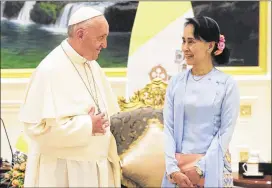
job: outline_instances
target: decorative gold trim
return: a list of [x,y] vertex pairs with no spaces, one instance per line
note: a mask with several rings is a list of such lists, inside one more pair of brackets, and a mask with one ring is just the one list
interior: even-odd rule
[[229,149],[228,149],[225,155],[226,160],[231,164],[231,155],[229,151]]
[[[259,16],[259,47],[258,45],[259,56],[258,61],[259,65],[257,66],[248,66],[226,67],[219,67],[217,68],[228,74],[235,75],[263,75],[267,73],[267,64],[271,62],[267,62],[268,44],[267,38],[268,30],[268,26],[272,23],[268,23],[268,13],[269,3],[271,2],[265,1],[260,1]],[[34,69],[1,69],[1,78],[29,78],[32,73]],[[127,73],[127,68],[103,68],[107,76],[112,77],[126,77]]]
[[[149,73],[149,77],[151,81],[152,80],[156,78],[160,78],[164,81],[166,81],[164,82],[168,81],[169,78],[167,77],[169,77],[165,68],[160,65],[156,65],[158,66],[154,66]],[[156,75],[153,75],[154,74]]]
[[258,62],[258,66],[245,66],[225,67],[218,67],[218,69],[226,73],[233,75],[263,75],[267,73],[267,64],[270,63],[267,59],[268,47],[267,37],[268,31],[268,25],[270,26],[271,23],[268,23],[268,10],[269,6],[268,1],[260,1],[259,4],[259,36],[258,55],[259,55]]
[[[1,69],[1,78],[29,78],[35,69]],[[104,73],[105,71],[106,76],[111,77],[126,77],[126,68],[103,68]]]
[[102,68],[106,75],[106,76],[111,77],[126,77],[127,75],[127,69],[125,68]]
[[135,92],[133,96],[127,101],[123,96],[119,97],[118,98],[118,103],[121,109],[121,111],[129,111],[142,107],[152,107],[155,109],[159,109],[163,108],[165,96],[167,85],[168,84],[164,82],[159,78],[155,78],[148,84],[142,89]]

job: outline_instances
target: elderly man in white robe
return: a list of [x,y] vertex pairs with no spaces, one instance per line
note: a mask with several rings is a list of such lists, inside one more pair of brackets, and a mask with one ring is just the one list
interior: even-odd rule
[[101,50],[107,47],[107,37],[109,33],[109,26],[105,18],[102,13],[90,7],[80,7],[71,17],[68,24],[68,38],[66,39],[42,60],[31,77],[27,90],[26,96],[20,112],[20,120],[24,123],[25,131],[31,141],[25,177],[25,187],[120,187],[120,165],[115,140],[109,129],[110,120],[110,116],[119,111],[117,99],[114,95],[105,75],[96,61]]

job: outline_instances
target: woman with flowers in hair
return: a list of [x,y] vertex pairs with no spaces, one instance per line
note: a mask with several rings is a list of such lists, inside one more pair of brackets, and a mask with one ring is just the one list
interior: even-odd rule
[[161,187],[193,187],[197,186],[212,187],[229,187],[233,186],[233,181],[231,173],[230,155],[228,149],[234,130],[239,111],[239,103],[240,98],[237,84],[232,77],[216,69],[214,65],[219,64],[224,64],[228,62],[230,53],[225,44],[226,40],[224,36],[220,33],[220,29],[216,21],[208,17],[199,17],[195,18],[190,18],[186,21],[182,38],[182,49],[187,64],[192,66],[192,68],[176,75],[170,80],[166,94],[164,110],[165,155],[166,171]]

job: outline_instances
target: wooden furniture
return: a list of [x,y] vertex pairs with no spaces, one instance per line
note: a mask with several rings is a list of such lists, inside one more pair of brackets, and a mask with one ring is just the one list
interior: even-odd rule
[[[117,150],[121,160],[122,170],[122,177],[121,182],[123,187],[161,187],[161,183],[165,172],[164,142],[163,137],[164,137],[163,130],[163,108],[165,100],[165,95],[167,86],[167,82],[159,78],[155,78],[143,88],[137,91],[128,100],[123,97],[119,97],[118,101],[121,111],[111,117],[111,130],[116,140],[117,146]],[[227,154],[227,159],[231,164],[231,158]]]
[[243,175],[238,173],[239,172],[234,172],[233,174],[234,182],[234,186],[251,188],[271,188],[272,175],[265,175],[264,178],[252,179],[254,178],[244,178]]
[[118,103],[121,110],[122,111],[132,111],[139,108],[144,107],[151,107],[155,109],[162,109],[164,105],[164,102],[166,91],[168,84],[161,79],[159,78],[155,78],[142,89],[135,92],[134,95],[129,98],[129,100],[126,100],[126,98],[122,96],[118,97]]
[[164,145],[163,138],[163,113],[164,97],[166,92],[167,84],[165,81],[159,78],[155,78],[143,88],[135,92],[134,95],[127,100],[123,97],[119,97],[118,101],[121,111],[111,117],[111,130],[116,140],[118,153],[120,157],[122,166],[122,177],[121,181],[123,187],[160,187],[165,170],[164,152],[163,145]]

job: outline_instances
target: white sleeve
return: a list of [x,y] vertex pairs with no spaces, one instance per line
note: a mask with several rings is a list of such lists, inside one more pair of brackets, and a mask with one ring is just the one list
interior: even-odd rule
[[83,146],[88,144],[92,135],[92,121],[90,115],[80,115],[78,116],[70,117],[57,122],[55,119],[43,119],[40,123],[36,124],[30,123],[24,123],[25,133],[33,140],[39,143],[39,144],[57,148],[62,147],[70,147]]

